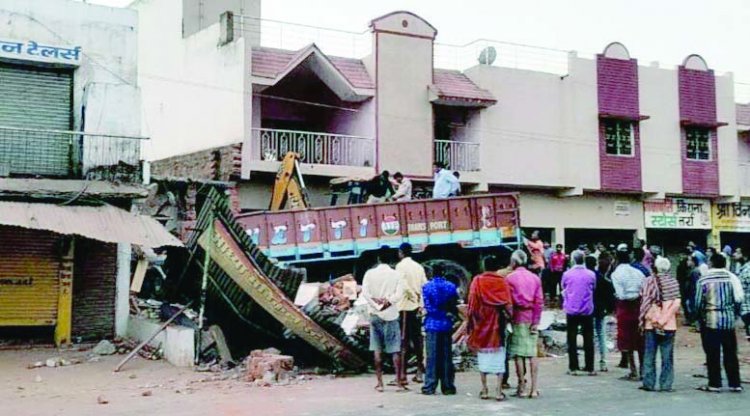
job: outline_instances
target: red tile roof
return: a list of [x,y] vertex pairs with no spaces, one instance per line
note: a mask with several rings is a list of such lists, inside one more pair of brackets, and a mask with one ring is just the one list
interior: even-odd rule
[[[483,103],[495,103],[496,99],[490,92],[479,87],[465,75],[459,71],[440,69],[435,69],[433,78],[436,91],[440,99],[451,100],[460,100],[475,101]],[[274,78],[286,70],[289,65],[301,54],[307,52],[309,47],[296,51],[262,47],[255,47],[252,52],[252,75],[260,77]],[[355,88],[374,89],[374,84],[362,60],[350,58],[327,56],[334,66]]]
[[[298,51],[293,51],[271,48],[261,47],[257,47],[252,49],[252,73],[254,76],[274,78],[280,73],[286,70],[288,65],[300,54],[305,52],[309,48],[305,48]],[[355,88],[374,89],[374,84],[362,61],[358,59],[332,56],[327,56],[333,65]]]
[[456,71],[445,69],[435,69],[433,73],[433,81],[439,97],[445,99],[478,101],[495,103],[497,101],[493,95],[488,91],[481,88],[460,71]]
[[750,104],[736,104],[736,120],[738,125],[750,126]]

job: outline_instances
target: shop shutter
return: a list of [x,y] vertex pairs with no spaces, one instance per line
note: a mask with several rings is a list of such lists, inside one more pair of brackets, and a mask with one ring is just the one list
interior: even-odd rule
[[117,245],[83,238],[76,238],[73,286],[72,333],[73,337],[88,340],[109,338],[114,336],[117,263]]
[[0,226],[0,326],[50,326],[56,323],[59,292],[60,238],[56,233],[14,227]]
[[[72,99],[73,79],[72,70],[5,64],[0,62],[0,126],[49,130],[70,130],[72,126]],[[70,154],[73,137],[68,134],[15,131],[4,129],[0,138],[0,170],[12,174],[20,174],[64,176],[70,172]]]

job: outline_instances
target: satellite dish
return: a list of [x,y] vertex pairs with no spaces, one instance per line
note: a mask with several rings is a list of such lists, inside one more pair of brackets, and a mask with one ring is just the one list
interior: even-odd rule
[[482,50],[478,58],[479,63],[483,65],[492,65],[496,59],[497,55],[496,49],[492,46],[488,46]]

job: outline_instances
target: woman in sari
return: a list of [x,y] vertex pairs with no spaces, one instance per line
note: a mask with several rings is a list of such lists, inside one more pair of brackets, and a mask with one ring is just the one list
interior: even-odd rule
[[507,371],[506,364],[506,350],[504,346],[504,336],[505,328],[512,313],[512,307],[510,289],[506,282],[496,271],[502,268],[497,257],[491,256],[484,259],[484,266],[485,272],[475,277],[472,282],[470,287],[467,312],[468,322],[467,330],[469,334],[468,345],[471,350],[477,352],[478,364],[481,377],[482,389],[479,395],[482,400],[489,399],[489,392],[487,382],[487,374],[495,374],[497,378],[497,389],[496,400],[503,401],[506,397],[502,390],[502,376]]
[[658,350],[661,355],[660,391],[671,392],[674,377],[673,360],[674,339],[677,326],[677,314],[680,308],[680,287],[676,279],[670,275],[671,264],[669,260],[663,257],[658,257],[655,262],[656,274],[645,279],[641,292],[641,301],[639,321],[639,326],[645,337],[645,349],[643,367],[643,385],[639,388],[646,391],[656,391],[656,356]]

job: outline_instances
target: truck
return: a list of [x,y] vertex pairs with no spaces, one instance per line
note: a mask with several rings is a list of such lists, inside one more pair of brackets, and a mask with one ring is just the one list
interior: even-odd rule
[[[465,294],[472,273],[478,271],[481,257],[488,254],[508,255],[513,248],[520,247],[521,238],[518,195],[514,193],[486,194],[449,198],[283,210],[236,214],[231,212],[225,200],[213,190],[207,197],[188,245],[193,251],[203,251],[205,260],[203,267],[204,285],[208,290],[209,305],[221,304],[212,319],[217,320],[222,313],[232,315],[259,331],[271,332],[268,328],[278,328],[278,324],[346,368],[360,368],[367,363],[367,340],[345,334],[333,317],[325,315],[321,310],[302,310],[293,304],[297,289],[303,281],[320,279],[337,271],[353,271],[359,278],[372,263],[372,253],[383,246],[395,249],[405,241],[412,245],[416,258],[429,268],[431,262],[440,261],[450,263],[456,271],[460,289]],[[207,309],[207,317],[213,312]]]

